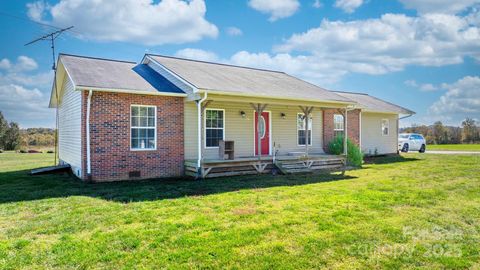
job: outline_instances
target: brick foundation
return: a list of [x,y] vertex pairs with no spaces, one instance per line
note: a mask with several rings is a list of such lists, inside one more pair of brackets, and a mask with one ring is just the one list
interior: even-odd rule
[[[90,123],[91,157],[91,180],[96,182],[167,177],[178,177],[183,175],[184,149],[184,103],[182,97],[154,96],[102,92],[94,92],[91,99]],[[130,105],[148,105],[157,106],[157,150],[130,151]],[[82,138],[84,138],[82,150],[83,162],[83,178],[87,181],[86,150],[86,113],[88,92],[84,91],[82,98]],[[140,171],[140,177],[129,177],[129,172]]]
[[[342,108],[340,112],[336,109],[323,109],[323,133],[324,151],[328,152],[328,145],[330,141],[334,138],[334,114],[343,114],[344,110]],[[357,110],[348,111],[347,118],[347,137],[358,145],[360,138],[360,110],[356,109]]]

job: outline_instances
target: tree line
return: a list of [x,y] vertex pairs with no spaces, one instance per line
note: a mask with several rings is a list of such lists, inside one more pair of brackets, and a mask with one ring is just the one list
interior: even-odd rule
[[410,127],[402,128],[401,127],[400,132],[407,133],[417,133],[422,134],[425,138],[428,144],[465,144],[480,143],[480,127],[478,127],[476,121],[471,118],[467,118],[462,122],[460,127],[450,126],[446,126],[440,121],[435,122],[433,125],[418,125],[414,124]]
[[14,122],[8,122],[0,110],[0,150],[16,150],[24,148],[37,147],[54,147],[55,139],[55,130],[50,128],[36,128],[20,129],[18,123]]

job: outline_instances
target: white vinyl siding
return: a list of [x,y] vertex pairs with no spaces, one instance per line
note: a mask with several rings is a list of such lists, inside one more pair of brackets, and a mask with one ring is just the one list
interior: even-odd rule
[[[363,152],[368,155],[381,154],[389,154],[397,152],[397,146],[398,140],[396,132],[391,132],[397,130],[397,121],[398,115],[392,114],[362,112],[362,124],[361,133],[362,143],[361,147]],[[389,124],[389,131],[388,135],[383,135],[382,128],[382,124],[384,120],[388,120]]]
[[[254,111],[249,103],[214,101],[209,104],[209,108],[221,109],[225,110],[225,127],[224,132],[225,136],[225,140],[232,140],[235,144],[235,157],[249,157],[254,156],[254,140],[255,136],[254,131]],[[279,155],[286,155],[292,152],[301,152],[305,150],[305,146],[301,146],[297,144],[297,114],[302,112],[298,106],[293,106],[269,105],[265,110],[270,112],[272,147],[272,154],[274,142]],[[189,101],[185,101],[184,127],[185,133],[185,159],[197,159],[197,110],[195,102]],[[312,113],[312,146],[308,148],[310,153],[323,153],[322,112],[319,108],[315,108]],[[203,152],[206,159],[218,159],[218,148],[204,148]],[[242,111],[246,112],[246,117],[241,116]],[[285,119],[282,118],[281,113],[285,113]],[[201,144],[205,144],[204,140]]]
[[58,93],[61,95],[59,99],[60,101],[58,108],[59,125],[58,142],[59,159],[60,159],[62,163],[68,163],[72,168],[73,173],[79,177],[81,177],[82,167],[82,149],[81,126],[82,128],[81,119],[81,108],[82,104],[81,93],[80,91],[75,91],[72,83],[66,75],[63,84],[63,89]]

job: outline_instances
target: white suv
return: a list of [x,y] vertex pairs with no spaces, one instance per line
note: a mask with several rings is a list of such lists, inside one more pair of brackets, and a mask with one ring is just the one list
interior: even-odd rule
[[420,134],[412,133],[401,133],[403,134],[399,134],[398,143],[398,150],[402,152],[407,152],[411,150],[413,151],[417,151],[421,153],[424,153],[426,149],[426,141],[424,137]]

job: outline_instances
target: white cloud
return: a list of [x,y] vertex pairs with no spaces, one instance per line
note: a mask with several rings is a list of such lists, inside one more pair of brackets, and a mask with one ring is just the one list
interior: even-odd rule
[[425,92],[429,92],[439,90],[439,87],[436,86],[430,83],[423,84],[419,84],[414,80],[407,80],[403,83],[406,85],[413,88],[417,88],[422,91]]
[[408,9],[414,9],[421,13],[442,13],[455,14],[468,8],[476,4],[480,3],[480,0],[398,0]]
[[276,20],[292,16],[299,8],[300,4],[298,0],[277,0],[273,1],[269,0],[249,0],[248,5],[252,8],[263,13],[270,15],[269,21],[276,21]]
[[49,8],[44,1],[36,1],[38,2],[28,3],[26,5],[27,9],[27,13],[28,17],[36,21],[41,21],[43,16],[44,16],[45,11]]
[[410,87],[414,87],[414,88],[418,87],[418,85],[416,81],[414,80],[407,80],[403,83],[406,85]]
[[12,64],[12,63],[9,59],[3,58],[5,59],[0,60],[0,68],[9,72],[17,72],[30,71],[34,70],[38,68],[38,65],[35,60],[26,56],[19,56],[17,59],[16,63]]
[[317,83],[324,86],[334,83],[341,77],[347,73],[340,65],[340,62],[337,66],[331,62],[320,61],[317,58],[309,56],[295,56],[285,53],[271,55],[267,53],[252,53],[245,51],[240,51],[233,55],[227,62],[238,65],[283,71],[289,74],[294,75],[306,80]]
[[46,72],[42,72],[34,74],[16,73],[17,72],[12,73],[0,74],[0,84],[19,84],[25,86],[31,86],[40,87],[44,88],[51,87],[53,80],[53,71]]
[[321,2],[319,1],[321,0],[315,0],[312,5],[314,8],[321,8],[323,6]]
[[[65,27],[75,25],[75,31],[81,33],[81,38],[103,41],[121,41],[151,45],[174,44],[198,41],[205,37],[215,37],[219,34],[217,27],[205,19],[206,7],[204,0],[183,1],[179,0],[165,0],[155,3],[150,0],[132,0],[110,1],[86,0],[63,0],[52,6],[46,6],[38,2],[28,4],[28,14],[31,19]],[[51,16],[51,20],[45,19]]]
[[353,13],[357,8],[361,6],[364,2],[363,0],[336,0],[334,4],[335,7],[338,8],[342,9],[344,12],[349,13]]
[[7,85],[0,85],[0,107],[3,113],[8,120],[18,122],[23,127],[53,126],[55,113],[52,110],[47,108],[49,97],[36,88],[30,89],[25,88],[19,85],[11,84]]
[[230,36],[241,36],[243,34],[242,30],[236,27],[228,27],[226,30],[227,34]]
[[215,53],[212,52],[199,49],[190,48],[186,48],[181,50],[180,50],[175,53],[175,56],[183,58],[198,60],[203,61],[215,62],[219,62],[220,61],[218,57]]
[[433,85],[434,84],[426,83],[428,84],[424,84],[420,85],[419,89],[422,91],[427,92],[435,91],[439,89],[438,87]]
[[34,70],[38,68],[38,65],[35,60],[26,56],[20,56],[17,58],[17,62],[15,66],[17,72],[18,71],[29,71]]
[[11,67],[11,63],[8,59],[4,58],[5,59],[0,60],[0,69],[10,69]]
[[[8,120],[19,122],[22,127],[32,127],[45,126],[52,127],[54,123],[54,113],[48,109],[49,91],[52,85],[53,75],[53,71],[43,72],[31,72],[39,68],[35,60],[26,56],[19,56],[15,62],[11,62],[10,60],[5,58],[0,61],[0,65],[3,72],[0,72],[0,109],[5,115]],[[40,89],[44,89],[43,93]]]
[[394,14],[386,14],[378,19],[359,20],[347,22],[323,20],[319,27],[311,29],[304,33],[294,34],[283,43],[275,47],[275,52],[286,53],[298,52],[306,54],[309,59],[325,64],[330,63],[330,67],[337,68],[339,64],[345,71],[370,74],[382,74],[402,70],[409,65],[432,66],[441,66],[462,63],[464,58],[470,56],[480,61],[480,31],[478,23],[469,19],[471,15],[462,17],[452,15],[432,14],[416,17]]
[[430,106],[429,111],[429,116],[433,119],[443,119],[451,123],[458,125],[460,121],[467,117],[480,119],[480,77],[476,76],[467,76],[452,84],[443,84],[443,87],[448,90],[445,94],[440,97],[437,101]]

